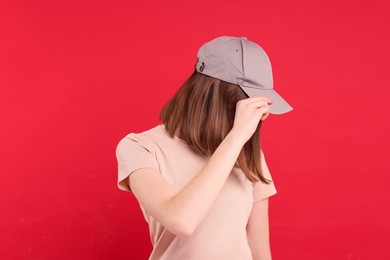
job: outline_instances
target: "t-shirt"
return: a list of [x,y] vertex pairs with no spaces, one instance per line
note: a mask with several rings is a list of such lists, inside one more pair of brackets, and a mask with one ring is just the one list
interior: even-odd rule
[[[177,236],[170,232],[150,215],[140,206],[145,219],[149,226],[151,240],[153,247],[149,260],[172,260],[181,259],[192,260],[218,260],[241,259],[250,260],[252,257],[247,238],[246,228],[253,204],[277,193],[273,182],[267,185],[259,181],[253,185],[238,167],[234,167],[216,200],[211,208],[191,236]],[[132,133],[123,138],[118,144],[116,152],[118,163],[118,187],[123,190],[130,191],[129,186],[123,182],[131,173],[140,168],[151,168],[156,170],[164,177],[174,190],[178,192],[192,180],[208,161],[209,157],[197,154],[182,140],[175,136],[171,138],[165,130],[165,126],[162,124],[144,132],[136,134]],[[263,152],[261,158],[263,174],[268,179],[272,179],[264,158]]]

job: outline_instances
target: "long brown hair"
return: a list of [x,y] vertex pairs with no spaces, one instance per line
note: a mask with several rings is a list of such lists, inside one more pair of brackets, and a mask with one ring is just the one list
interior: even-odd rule
[[[223,140],[233,127],[236,105],[238,101],[248,97],[239,86],[211,77],[202,74],[195,71],[163,108],[160,114],[160,118],[163,122],[168,133],[172,137],[175,135],[184,140],[193,150],[202,155],[207,156],[213,154]],[[251,138],[243,147],[237,160],[238,165],[250,181],[255,182],[259,180],[268,184],[272,181],[265,178],[261,170],[260,149],[260,134],[261,120],[256,131]]]

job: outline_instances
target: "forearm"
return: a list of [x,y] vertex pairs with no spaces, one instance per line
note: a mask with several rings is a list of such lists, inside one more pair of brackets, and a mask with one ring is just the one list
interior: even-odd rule
[[271,250],[270,249],[269,244],[267,245],[256,245],[262,248],[257,250],[252,250],[252,256],[253,260],[272,260]]
[[211,207],[221,190],[235,163],[244,143],[235,135],[231,131],[219,146],[203,169],[183,189],[165,202],[163,208],[167,213],[167,215],[172,215],[176,216],[176,222],[183,226],[184,233],[191,234],[199,223],[207,213]]
[[267,198],[253,204],[252,211],[248,221],[247,230],[248,243],[250,247],[252,254],[253,260],[270,260],[272,259],[271,255],[270,240],[269,222],[268,211],[269,199]]

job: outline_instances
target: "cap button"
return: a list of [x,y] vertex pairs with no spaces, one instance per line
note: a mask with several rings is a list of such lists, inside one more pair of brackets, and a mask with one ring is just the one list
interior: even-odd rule
[[242,39],[247,40],[247,37],[241,37]]

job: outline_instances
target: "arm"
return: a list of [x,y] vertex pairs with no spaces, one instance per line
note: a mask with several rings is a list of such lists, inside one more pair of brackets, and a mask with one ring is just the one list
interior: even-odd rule
[[253,204],[253,208],[248,222],[247,229],[247,233],[248,241],[252,254],[253,260],[270,260],[272,259],[270,247],[269,234],[269,228],[268,209],[269,199],[267,198]]
[[266,98],[258,97],[254,98],[249,98],[238,102],[233,128],[222,142],[203,169],[180,191],[175,193],[162,176],[152,169],[140,169],[135,171],[130,175],[129,184],[132,191],[143,208],[171,232],[175,234],[184,236],[191,235],[211,207],[217,197],[232,169],[243,146],[256,130],[259,120],[263,120],[268,116],[269,112],[267,103],[273,102]]

